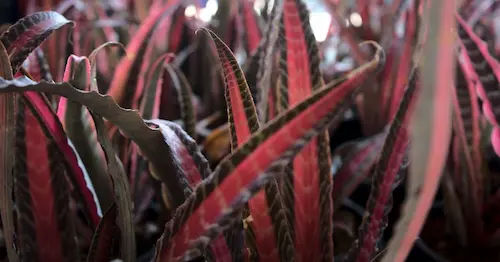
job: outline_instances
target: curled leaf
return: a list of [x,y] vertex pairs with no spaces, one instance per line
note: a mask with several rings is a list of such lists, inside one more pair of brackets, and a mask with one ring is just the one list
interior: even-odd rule
[[58,29],[65,25],[72,23],[59,13],[51,11],[45,12],[38,12],[25,17],[19,20],[0,36],[0,40],[4,45],[8,53],[14,73],[17,72],[23,62],[33,50],[39,46],[53,31]]
[[[167,193],[172,200],[175,206],[179,205],[183,202],[184,196],[182,183],[185,185],[185,176],[182,170],[176,169],[173,165],[172,155],[169,148],[164,142],[164,138],[160,131],[156,129],[148,127],[139,115],[137,111],[133,110],[124,109],[117,105],[109,95],[102,95],[95,91],[82,91],[75,88],[68,83],[50,83],[44,82],[36,83],[26,77],[21,77],[14,80],[7,80],[0,78],[0,92],[12,92],[35,91],[60,95],[77,102],[85,106],[93,112],[100,115],[108,120],[121,129],[124,135],[134,141],[139,147],[146,158],[151,162],[155,172],[168,189]],[[176,172],[173,180],[171,170]]]

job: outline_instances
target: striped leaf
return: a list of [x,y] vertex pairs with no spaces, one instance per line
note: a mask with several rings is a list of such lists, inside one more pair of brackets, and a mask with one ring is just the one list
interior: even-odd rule
[[414,72],[409,84],[403,96],[397,112],[390,126],[389,131],[385,139],[383,147],[372,177],[372,188],[366,206],[363,221],[359,228],[358,240],[350,251],[350,261],[368,262],[372,261],[379,242],[387,225],[388,215],[392,208],[392,192],[400,179],[398,179],[398,174],[401,168],[409,142],[408,125],[411,116],[417,99],[420,86],[418,73]]
[[[85,182],[80,164],[70,146],[55,115],[51,110],[50,105],[40,93],[27,92],[18,103],[16,119],[16,133],[15,148],[16,160],[13,174],[15,178],[14,190],[17,218],[17,244],[21,260],[26,261],[46,260],[55,261],[78,261],[78,255],[75,237],[74,218],[69,206],[70,202],[70,195],[68,181],[65,175],[66,171],[72,174],[71,178],[80,178]],[[93,196],[90,196],[86,204],[92,204],[91,223],[97,224],[99,218]],[[83,194],[90,192],[86,184],[82,184],[85,188],[79,192]],[[82,187],[77,182],[76,187]],[[82,177],[75,177],[75,173]]]
[[283,166],[315,136],[319,134],[334,119],[342,112],[356,93],[357,87],[366,80],[369,74],[374,72],[380,63],[381,49],[373,60],[347,75],[339,85],[332,84],[319,90],[295,107],[271,121],[234,152],[231,156],[222,161],[212,174],[197,187],[194,192],[176,211],[173,219],[167,223],[164,234],[159,240],[157,246],[156,261],[168,261],[191,257],[196,254],[198,249],[207,245],[211,239],[229,226],[234,219],[233,215],[257,192],[277,173],[266,172],[274,167]]
[[[152,120],[146,121],[147,124],[159,128],[165,138],[165,143],[167,143],[171,150],[175,161],[176,161],[177,168],[184,170],[188,185],[185,186],[185,194],[191,194],[193,190],[201,181],[209,176],[211,172],[209,164],[205,157],[201,153],[195,141],[178,125],[169,121],[156,119]],[[218,237],[210,244],[210,254],[207,256],[212,256],[218,261],[237,261],[231,258],[230,248],[224,238]]]
[[[279,256],[285,258],[286,254],[278,252],[278,247],[281,246],[289,247],[290,245],[287,241],[290,237],[288,233],[290,227],[282,216],[283,214],[282,200],[278,190],[276,181],[272,181],[261,191],[253,198],[249,200],[248,206],[244,213],[249,212],[250,217],[246,218],[249,224],[246,231],[248,241],[247,245],[251,252],[252,258],[257,258],[263,261],[277,261]],[[251,135],[259,130],[260,125],[257,118],[257,112],[248,86],[244,75],[229,47],[223,43],[221,39],[214,33],[208,29],[204,29],[211,37],[215,44],[224,73],[226,102],[228,110],[228,120],[230,127],[232,152],[249,140]],[[232,231],[240,231],[236,227],[228,233],[239,234]]]
[[16,73],[21,65],[31,52],[41,44],[53,31],[58,29],[65,25],[72,23],[61,15],[52,11],[48,11],[46,12],[38,12],[25,17],[19,20],[0,36],[0,40],[4,45],[8,53],[14,73]]
[[211,172],[211,170],[208,162],[201,152],[196,143],[179,125],[169,121],[156,119],[146,121],[147,124],[151,126],[156,126],[159,128],[165,139],[165,143],[169,146],[179,169],[184,170],[190,188],[194,188],[204,179],[208,177]]
[[467,69],[465,69],[465,64],[459,60],[456,71],[456,77],[454,101],[454,108],[458,117],[457,122],[459,126],[455,128],[461,133],[463,132],[463,138],[461,134],[461,143],[464,143],[464,148],[467,148],[471,155],[474,169],[479,168],[480,164],[480,126],[480,112],[476,90],[474,81],[471,76],[467,75]]
[[[11,109],[17,108],[17,101],[19,101],[19,94],[0,94],[0,211],[2,222],[2,229],[9,261],[16,262],[20,260],[14,248],[14,236],[15,232],[14,217],[14,204],[12,200],[13,184],[13,179],[12,175],[15,161],[15,154],[10,153],[14,151],[16,117],[16,111]],[[12,79],[13,75],[7,51],[0,40],[0,76],[8,79]]]
[[49,66],[44,53],[41,48],[37,48],[28,56],[27,61],[28,59],[28,65],[27,70],[31,76],[32,76],[35,81],[39,81],[43,80],[47,81],[51,81],[53,80],[52,75],[51,75]]
[[458,180],[467,181],[468,187],[472,190],[464,190],[462,195],[470,208],[471,212],[468,212],[469,218],[469,222],[476,225],[480,223],[480,206],[482,206],[483,187],[481,171],[480,130],[480,114],[477,95],[472,80],[467,80],[462,66],[460,62],[456,67],[456,78],[455,89],[453,93],[453,106],[454,112],[453,125],[456,136],[455,138],[458,143],[454,143],[453,149],[456,160],[454,162]]
[[132,100],[136,90],[139,72],[143,63],[147,47],[156,28],[161,21],[173,13],[173,12],[180,1],[178,0],[169,1],[160,7],[154,6],[151,9],[149,14],[131,40],[127,47],[127,56],[122,59],[115,70],[115,72],[108,92],[116,101],[121,107],[130,107],[132,104]]
[[186,77],[179,68],[166,64],[166,69],[169,74],[171,81],[177,92],[178,101],[180,106],[181,119],[184,125],[184,128],[189,135],[195,139],[196,139],[196,114],[192,99],[193,95],[191,87],[189,82]]
[[[130,110],[119,107],[109,95],[103,95],[95,91],[82,91],[75,88],[70,83],[51,83],[43,82],[37,83],[25,77],[21,77],[10,81],[0,78],[0,92],[16,92],[33,91],[44,92],[50,94],[56,94],[77,102],[85,106],[91,111],[105,118],[120,129],[125,136],[135,142],[139,147],[144,155],[151,163],[155,174],[159,177],[166,187],[169,198],[172,202],[174,207],[180,205],[184,200],[183,186],[185,178],[183,171],[175,168],[170,150],[164,141],[164,138],[159,129],[152,128],[147,126],[144,121],[135,110]],[[174,175],[172,178],[172,171],[174,171]]]
[[259,128],[259,123],[257,118],[255,106],[253,103],[251,95],[244,75],[229,47],[223,43],[221,39],[214,33],[207,29],[201,29],[210,35],[216,46],[217,50],[224,74],[226,99],[228,110],[228,115],[231,133],[231,141],[232,149],[235,150],[238,146],[243,144],[250,138],[251,134],[256,132]]
[[464,62],[470,62],[472,67],[477,75],[481,85],[478,91],[479,96],[483,101],[483,112],[487,118],[495,127],[491,135],[492,144],[498,156],[500,153],[500,134],[499,130],[500,116],[500,111],[498,108],[500,104],[499,88],[500,86],[500,66],[498,63],[489,53],[487,45],[478,37],[459,15],[456,15],[458,26],[458,33],[462,47],[465,49],[465,53],[468,59],[464,59]]
[[436,193],[448,152],[451,126],[451,89],[454,79],[453,50],[454,40],[453,31],[449,29],[454,27],[454,20],[453,13],[455,9],[455,1],[449,0],[442,1],[430,1],[424,7],[424,17],[422,21],[428,22],[427,30],[428,34],[423,48],[422,59],[422,87],[411,122],[410,137],[412,144],[410,151],[410,159],[411,163],[409,175],[405,202],[399,220],[394,228],[394,232],[382,261],[394,261],[399,262],[405,260],[422,227]]
[[36,110],[41,123],[46,127],[48,131],[59,151],[63,154],[65,162],[68,166],[71,181],[76,185],[78,194],[80,196],[85,207],[85,212],[88,216],[92,226],[96,227],[102,214],[99,202],[90,179],[82,161],[74,149],[74,147],[68,139],[57,116],[43,95],[31,92],[28,92],[23,95],[29,103],[33,106],[33,110]]
[[[295,158],[293,162],[293,171],[288,173],[283,179],[284,186],[293,189],[288,192],[284,189],[283,196],[288,209],[293,210],[291,220],[294,230],[293,235],[297,260],[329,261],[333,260],[333,226],[332,222],[333,210],[332,190],[333,184],[330,168],[329,134],[325,131],[304,148]],[[284,0],[283,11],[279,30],[280,30],[279,42],[281,46],[280,70],[281,74],[277,103],[278,112],[285,110],[301,102],[315,90],[324,86],[319,66],[320,57],[315,38],[310,26],[308,10],[304,3],[300,0]]]

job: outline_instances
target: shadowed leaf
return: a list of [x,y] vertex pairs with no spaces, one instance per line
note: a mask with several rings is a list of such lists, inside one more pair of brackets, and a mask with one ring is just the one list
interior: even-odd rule
[[[160,129],[165,138],[165,141],[172,151],[174,161],[178,167],[177,168],[184,170],[186,177],[187,185],[185,185],[185,194],[188,195],[192,193],[194,188],[204,179],[208,177],[212,171],[211,170],[208,162],[199,150],[199,149],[196,143],[181,127],[174,123],[166,120],[155,119],[146,121],[150,125],[154,126]],[[224,238],[218,237],[211,243],[210,248],[211,255],[218,261],[236,261],[231,258],[230,249]]]
[[383,147],[372,177],[372,188],[367,202],[363,221],[359,228],[358,240],[350,251],[350,261],[368,262],[372,260],[375,254],[379,242],[387,225],[388,215],[392,208],[392,192],[401,178],[398,178],[398,174],[402,166],[409,142],[408,124],[417,100],[420,87],[418,72],[413,72],[410,82],[403,96],[395,116],[390,126],[389,131],[385,139]]
[[[68,136],[71,140],[87,169],[92,183],[95,187],[98,198],[101,204],[102,209],[107,210],[113,202],[113,198],[110,179],[107,173],[104,155],[98,143],[94,125],[90,115],[87,110],[80,103],[62,98],[59,99],[58,113],[59,118],[62,122],[65,130]],[[79,57],[72,55],[68,58],[63,79],[79,89],[85,91],[90,90],[91,65],[86,57]]]
[[180,1],[178,0],[173,0],[166,3],[159,7],[154,6],[150,9],[150,13],[142,23],[140,27],[131,40],[127,47],[127,56],[122,59],[116,69],[108,92],[116,101],[120,106],[129,107],[132,105],[132,100],[137,87],[138,73],[143,63],[143,59],[146,52],[147,47],[156,28],[159,23],[173,12]]
[[181,118],[184,124],[184,128],[188,134],[192,137],[196,139],[196,118],[195,111],[192,99],[193,95],[190,84],[185,76],[179,68],[167,64],[165,65],[166,69],[169,74],[174,86],[177,91],[177,95],[180,106]]
[[[174,206],[180,205],[184,199],[183,188],[181,185],[185,179],[184,171],[174,168],[173,163],[172,156],[168,147],[164,142],[164,138],[160,131],[156,129],[148,127],[143,120],[135,110],[124,109],[118,106],[109,95],[102,95],[95,91],[82,91],[75,88],[68,83],[45,83],[47,82],[36,83],[25,77],[21,77],[10,81],[0,78],[0,92],[12,92],[35,91],[60,95],[77,102],[85,106],[93,112],[102,116],[121,129],[124,135],[134,141],[139,147],[144,155],[152,164],[155,174],[159,176],[168,189],[169,198],[173,201]],[[173,178],[171,171],[175,172]]]
[[145,84],[142,94],[141,104],[140,106],[141,114],[144,119],[154,119],[159,117],[160,103],[160,99],[162,95],[163,76],[165,71],[164,67],[173,59],[173,54],[167,53],[162,55],[154,61],[148,74],[145,78],[147,78],[144,84]]
[[[383,131],[382,133],[368,138],[364,140],[346,144],[338,148],[333,155],[333,159],[332,162],[336,164],[337,158],[342,162],[338,168],[338,171],[334,171],[334,187],[333,191],[334,205],[334,209],[337,210],[342,204],[344,199],[350,195],[369,175],[379,156],[387,133]],[[348,150],[345,154],[344,152]]]
[[135,233],[132,218],[132,202],[127,177],[122,164],[120,160],[116,154],[112,144],[107,134],[103,119],[96,113],[91,110],[91,116],[94,121],[98,140],[102,148],[106,155],[107,165],[107,172],[109,173],[112,183],[114,194],[114,198],[117,209],[116,223],[120,230],[120,250],[121,258],[126,262],[133,262],[136,258],[136,252]]
[[155,119],[153,120],[147,120],[146,123],[151,126],[157,126],[165,138],[165,142],[170,148],[174,157],[174,158],[180,169],[184,170],[188,184],[192,188],[196,187],[203,179],[208,177],[211,172],[208,162],[199,149],[196,143],[181,127],[174,123],[166,120]]
[[105,213],[102,218],[99,224],[94,233],[87,257],[87,262],[109,262],[111,258],[111,253],[115,239],[118,236],[119,232],[118,226],[116,224],[117,209],[114,203]]
[[[467,181],[467,185],[472,190],[463,190],[461,197],[468,202],[471,212],[468,212],[469,218],[469,222],[476,224],[480,223],[479,219],[479,207],[482,206],[483,186],[483,179],[481,172],[480,129],[480,111],[478,103],[478,98],[472,80],[466,80],[462,65],[457,64],[456,69],[456,81],[453,94],[453,107],[454,111],[453,120],[453,124],[456,142],[454,144],[453,151],[456,161],[454,161],[456,178],[459,180]],[[448,188],[453,187],[453,185],[445,187]]]
[[[9,261],[15,262],[19,261],[18,256],[14,248],[14,240],[13,238],[15,233],[13,212],[14,204],[11,198],[13,190],[13,179],[12,175],[15,161],[15,154],[10,153],[14,151],[16,116],[16,112],[11,108],[16,108],[19,94],[0,94],[0,210],[2,222],[2,229]],[[12,79],[13,75],[8,55],[3,44],[0,41],[0,76],[8,79]]]

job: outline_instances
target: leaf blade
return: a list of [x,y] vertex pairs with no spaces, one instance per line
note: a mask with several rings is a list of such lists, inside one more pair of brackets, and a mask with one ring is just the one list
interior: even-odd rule
[[374,257],[376,246],[380,240],[387,225],[388,215],[392,208],[392,192],[398,182],[398,173],[402,167],[406,151],[409,143],[408,124],[417,100],[420,87],[418,72],[413,72],[410,82],[403,96],[397,111],[391,124],[381,152],[381,156],[378,161],[372,177],[372,189],[368,198],[362,224],[359,227],[359,241],[351,248],[350,253],[351,257],[358,261],[371,261]]
[[[156,261],[165,261],[171,259],[178,259],[185,255],[185,252],[190,250],[190,246],[204,246],[209,239],[221,229],[216,222],[220,218],[218,222],[225,226],[233,211],[232,207],[238,207],[248,200],[252,193],[261,187],[266,179],[266,175],[258,175],[280,160],[286,161],[304,145],[305,141],[295,143],[295,139],[305,136],[307,141],[319,133],[319,129],[325,127],[347,101],[341,99],[351,97],[356,86],[366,78],[368,74],[373,72],[380,62],[380,52],[373,60],[347,76],[345,81],[336,88],[332,85],[320,90],[314,95],[298,105],[287,113],[272,121],[264,128],[256,134],[230,157],[221,163],[211,176],[196,188],[195,193],[178,209],[174,218],[166,226],[164,234],[158,243]],[[268,155],[267,148],[273,148],[272,158]],[[284,159],[279,158],[280,154],[284,154]],[[185,256],[190,256],[189,251]]]
[[[290,218],[294,231],[295,254],[298,260],[320,260],[329,261],[333,259],[333,224],[332,220],[333,202],[332,196],[333,182],[330,172],[329,136],[327,130],[304,148],[295,158],[293,162],[293,173],[289,172],[281,181],[293,190],[290,192],[284,191],[283,196],[291,206],[286,207],[294,212]],[[277,91],[279,99],[277,103],[278,112],[295,105],[311,94],[313,90],[321,88],[323,84],[319,63],[319,52],[314,35],[310,26],[308,9],[301,0],[285,0],[281,19],[279,40],[281,44],[280,71],[280,87]]]
[[15,191],[18,231],[20,246],[20,258],[29,260],[46,259],[53,261],[78,260],[78,254],[71,251],[76,249],[74,222],[69,209],[69,188],[65,175],[65,171],[68,167],[64,164],[64,155],[59,149],[55,137],[51,137],[49,127],[41,117],[44,113],[36,110],[42,102],[49,108],[48,104],[39,93],[27,93],[19,103],[16,125],[16,160],[14,174],[16,178]]
[[127,56],[122,59],[116,69],[108,92],[117,102],[120,106],[129,107],[132,105],[132,100],[137,88],[138,75],[130,72],[138,72],[143,64],[143,58],[150,40],[158,24],[167,16],[173,12],[180,1],[178,0],[169,1],[158,9],[158,7],[151,8],[149,16],[144,20],[134,37],[127,46]]
[[[202,29],[210,35],[216,47],[223,70],[225,86],[225,94],[228,111],[228,120],[230,127],[232,152],[248,140],[253,133],[257,132],[260,127],[256,109],[252,99],[252,96],[244,75],[229,47],[214,33],[207,29]],[[281,227],[273,222],[281,221],[278,217],[282,208],[281,203],[282,202],[277,185],[274,181],[267,185],[263,191],[257,194],[257,196],[249,200],[248,205],[248,211],[244,209],[243,213],[249,212],[251,219],[245,218],[247,220],[251,220],[246,231],[249,240],[247,244],[253,256],[266,261],[274,261],[279,260],[278,255],[285,256],[285,254],[278,254],[278,247],[280,243],[276,241],[279,236],[278,230],[285,228],[286,232],[288,225]],[[237,229],[233,229],[229,234],[238,234]],[[276,209],[270,209],[274,205]],[[287,242],[281,244],[287,245]]]
[[408,254],[422,226],[437,188],[447,152],[450,135],[451,115],[450,86],[453,82],[453,56],[452,49],[454,38],[450,30],[454,25],[453,17],[454,1],[432,1],[430,6],[425,6],[425,13],[430,15],[424,21],[430,21],[428,37],[423,49],[422,80],[422,90],[413,115],[411,126],[411,136],[412,144],[410,155],[411,166],[408,185],[407,197],[403,208],[402,215],[397,223],[395,232],[388,245],[388,250],[381,261],[404,261]]
[[18,21],[0,36],[0,40],[4,45],[9,55],[14,73],[18,70],[22,63],[32,51],[42,43],[53,31],[58,29],[67,24],[72,23],[63,16],[53,11],[48,11],[46,12],[38,12],[25,17]]
[[[167,186],[169,196],[174,202],[174,206],[180,205],[184,199],[183,188],[180,183],[184,180],[184,174],[179,170],[173,168],[170,150],[164,142],[163,136],[159,130],[148,127],[139,115],[137,111],[122,108],[115,103],[112,97],[108,95],[103,95],[95,91],[82,91],[75,88],[70,84],[65,82],[59,83],[35,82],[26,77],[21,77],[14,80],[6,80],[0,77],[0,92],[14,92],[35,91],[59,95],[80,103],[88,108],[95,113],[100,115],[107,119],[122,130],[123,134],[138,144],[141,150],[147,159],[151,161],[156,174],[160,176],[161,181]],[[176,170],[175,179],[167,175],[169,170]]]

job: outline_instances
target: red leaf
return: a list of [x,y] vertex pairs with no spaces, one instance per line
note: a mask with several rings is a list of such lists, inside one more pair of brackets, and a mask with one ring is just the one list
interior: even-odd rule
[[46,128],[63,156],[68,166],[70,178],[76,185],[78,189],[78,193],[82,198],[87,213],[93,226],[97,226],[97,225],[102,214],[97,197],[90,179],[86,173],[86,170],[71,144],[65,134],[59,120],[46,100],[42,95],[34,92],[26,92],[25,95],[26,99],[32,104],[33,108],[37,113],[40,120]]
[[[231,147],[233,151],[243,144],[250,138],[251,134],[256,132],[260,126],[257,118],[257,114],[248,85],[242,71],[229,47],[223,43],[221,39],[214,33],[208,29],[204,29],[211,37],[215,44],[223,70],[225,86],[225,94],[228,111],[228,121],[230,126],[231,138]],[[256,197],[250,200],[248,206],[252,219],[250,226],[255,243],[247,243],[247,246],[254,252],[258,252],[258,257],[263,260],[278,260],[277,253],[277,243],[274,237],[274,232],[271,218],[269,216],[271,213],[265,193],[270,190],[268,185],[264,192],[258,193]],[[229,230],[228,234],[241,234],[239,228],[235,227]]]
[[397,111],[404,93],[404,89],[407,85],[409,80],[410,70],[412,66],[412,56],[417,37],[417,7],[413,3],[406,14],[406,19],[405,34],[403,46],[399,59],[398,68],[396,73],[396,77],[392,94],[389,115],[390,122],[394,117]]
[[[59,123],[50,121],[58,118],[50,111],[50,107],[39,93],[27,92],[26,96],[27,100],[20,101],[19,105],[16,131],[17,135],[16,146],[16,165],[14,174],[16,178],[15,189],[15,196],[17,208],[19,243],[21,259],[31,260],[68,261],[77,261],[78,254],[74,251],[76,247],[74,224],[69,206],[69,192],[65,172],[66,167],[71,171],[71,163],[63,163],[68,158],[75,157],[68,145],[69,153],[59,149],[61,138],[65,138],[64,143],[68,143],[65,136],[54,136],[52,128]],[[91,217],[93,222],[97,223],[97,213],[93,209],[95,217]]]
[[115,204],[108,209],[104,215],[95,231],[93,236],[91,245],[89,249],[87,260],[89,262],[109,262],[111,258],[112,260],[111,253],[113,249],[113,243],[119,232],[118,226],[116,224],[117,209]]
[[[480,139],[479,114],[480,112],[476,93],[474,87],[474,83],[470,80],[466,80],[463,68],[460,64],[457,66],[456,75],[455,92],[453,92],[454,119],[453,123],[456,136],[457,142],[453,148],[455,155],[460,158],[455,162],[457,174],[461,177],[463,173],[467,174],[464,181],[467,181],[468,187],[474,192],[464,194],[464,197],[469,198],[468,200],[471,205],[472,212],[468,212],[468,214],[473,214],[475,218],[479,219],[479,210],[482,205],[483,186],[481,172]],[[477,219],[472,219],[475,221],[469,221],[476,225],[480,223]],[[459,178],[461,181],[463,178]]]
[[157,125],[161,132],[174,157],[174,159],[177,163],[179,168],[184,172],[190,187],[193,188],[197,186],[201,181],[209,175],[211,171],[208,162],[201,153],[198,148],[195,141],[186,134],[181,127],[174,123],[164,120],[155,119],[153,120],[146,121],[147,123]]
[[272,121],[254,135],[228,158],[222,161],[216,170],[196,188],[194,193],[178,208],[174,217],[166,226],[166,230],[157,245],[156,261],[168,261],[182,257],[189,258],[191,254],[191,247],[202,247],[206,245],[209,239],[226,227],[231,221],[231,216],[254,194],[261,188],[271,175],[265,171],[272,167],[281,166],[289,161],[303,146],[328,125],[348,103],[360,83],[366,79],[368,74],[374,71],[380,62],[380,52],[375,59],[349,75],[339,86],[331,85],[319,90],[312,96]]
[[409,141],[408,136],[408,124],[417,100],[420,87],[420,83],[418,83],[418,73],[414,72],[412,77],[403,97],[397,112],[392,122],[388,133],[385,139],[379,160],[374,171],[372,178],[372,189],[369,196],[363,221],[359,228],[359,240],[350,251],[350,256],[360,262],[370,262],[373,258],[377,243],[380,240],[387,225],[387,218],[392,206],[392,192],[397,182],[398,171],[400,171]]
[[[189,184],[189,191],[196,187],[203,179],[208,177],[211,172],[208,161],[205,158],[201,153],[195,141],[186,134],[184,130],[174,123],[172,122],[158,119],[147,121],[147,123],[155,125],[161,130],[166,142],[170,148],[178,167],[183,171]],[[210,250],[217,261],[232,261],[230,249],[223,236],[219,236],[210,244]]]
[[[333,204],[331,191],[333,186],[330,168],[329,135],[325,132],[312,141],[295,158],[293,162],[293,177],[291,173],[284,177],[283,182],[293,189],[293,196],[283,192],[284,199],[289,198],[293,206],[287,207],[293,211],[292,223],[294,227],[294,239],[296,259],[300,261],[304,260],[333,260],[332,218]],[[281,61],[281,85],[278,91],[278,108],[285,109],[295,105],[310,95],[312,91],[322,87],[323,82],[319,66],[319,51],[309,23],[309,17],[307,8],[301,0],[285,0],[283,8],[282,21],[280,25]]]
[[38,12],[25,17],[19,20],[0,36],[0,40],[4,45],[9,55],[14,73],[15,73],[30,53],[37,47],[54,31],[67,24],[72,23],[57,12],[49,11],[47,12]]
[[241,18],[243,20],[245,40],[246,40],[246,45],[247,53],[250,54],[254,53],[258,46],[262,37],[262,35],[258,24],[257,17],[252,6],[252,2],[248,0],[240,0],[242,13]]
[[157,26],[164,18],[169,16],[173,12],[180,1],[178,0],[168,1],[168,2],[159,8],[154,6],[152,7],[148,16],[143,22],[140,27],[131,40],[127,47],[127,56],[122,59],[116,69],[108,93],[123,107],[130,107],[137,83],[138,77],[137,73],[141,67],[146,49],[153,34]]
[[498,88],[500,85],[499,81],[500,77],[500,66],[496,60],[489,54],[487,45],[483,42],[463,20],[459,15],[456,15],[459,27],[458,28],[458,34],[460,38],[462,47],[466,50],[466,55],[463,61],[466,65],[466,74],[471,72],[467,72],[469,68],[473,68],[481,84],[478,90],[479,97],[483,100],[483,112],[488,120],[494,125],[494,130],[491,135],[492,145],[496,152],[500,157],[500,143],[493,143],[500,141],[499,137],[496,137],[499,133],[495,130],[499,128],[500,118],[500,111],[496,110],[500,104],[500,96],[498,96]]
[[175,12],[173,15],[173,21],[168,34],[169,35],[168,46],[168,52],[175,53],[179,52],[179,47],[181,43],[183,30],[186,20],[185,13],[185,8],[184,6],[180,6]]

